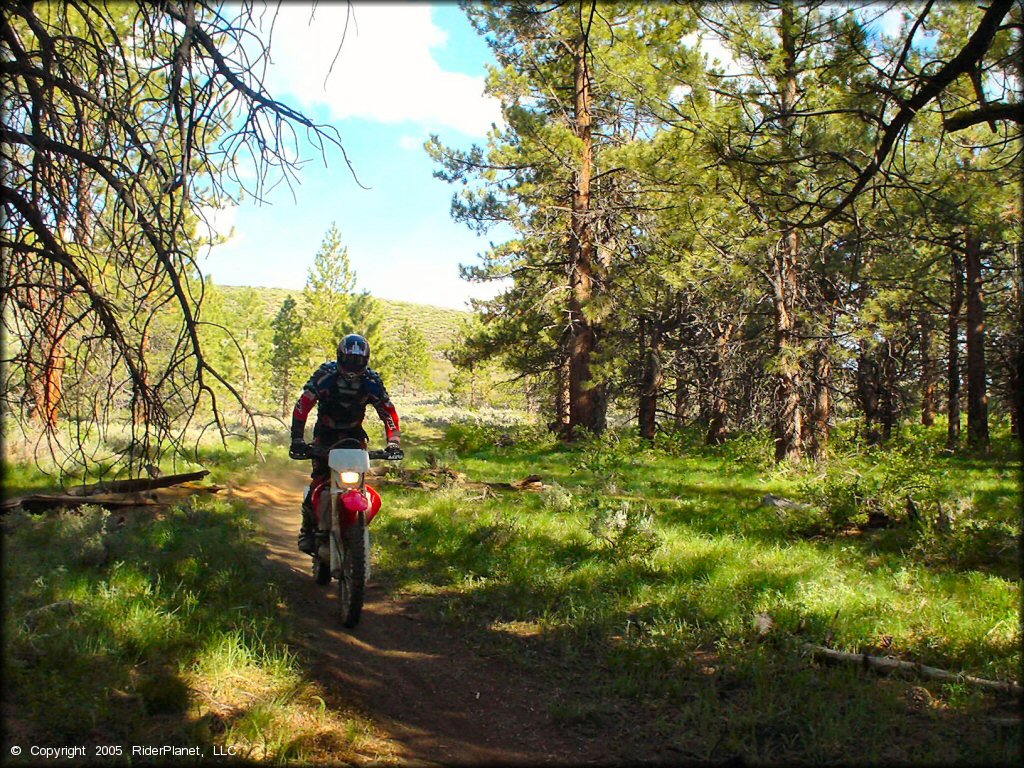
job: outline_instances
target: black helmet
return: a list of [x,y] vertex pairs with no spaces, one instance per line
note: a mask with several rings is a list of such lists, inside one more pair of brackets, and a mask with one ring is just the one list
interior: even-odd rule
[[370,357],[370,348],[368,342],[363,336],[356,334],[351,334],[344,337],[338,345],[337,354],[338,370],[346,376],[355,376],[363,373],[368,365]]

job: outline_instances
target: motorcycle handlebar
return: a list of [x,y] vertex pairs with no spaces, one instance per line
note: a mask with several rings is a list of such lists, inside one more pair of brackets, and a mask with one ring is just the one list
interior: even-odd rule
[[[303,450],[300,455],[298,451],[292,452],[291,450],[289,456],[296,459],[308,459],[317,456],[326,457],[332,448],[331,446],[321,446],[308,443],[303,443]],[[404,458],[404,454],[400,449],[396,452],[392,452],[385,449],[368,451],[370,460],[400,460]]]

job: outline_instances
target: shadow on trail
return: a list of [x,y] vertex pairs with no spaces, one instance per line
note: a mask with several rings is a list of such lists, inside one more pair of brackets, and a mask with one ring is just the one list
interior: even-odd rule
[[288,596],[287,619],[293,628],[294,642],[304,650],[310,676],[321,682],[336,702],[359,707],[393,738],[403,758],[448,764],[494,764],[583,763],[607,760],[607,746],[575,741],[552,723],[546,705],[553,692],[537,681],[519,675],[510,680],[507,665],[476,655],[455,629],[431,622],[418,599],[400,595],[391,597],[371,578],[360,626],[351,631],[340,629],[335,585],[317,586],[310,575],[309,558],[295,550],[298,498],[305,479],[297,473],[289,493],[278,495],[274,489],[243,493],[252,504],[262,507],[261,521],[269,542],[267,560],[270,574]]

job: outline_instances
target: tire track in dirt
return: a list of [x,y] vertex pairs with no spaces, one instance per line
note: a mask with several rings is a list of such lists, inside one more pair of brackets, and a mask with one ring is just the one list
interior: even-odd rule
[[311,577],[309,558],[295,549],[299,516],[298,507],[308,476],[297,470],[271,479],[232,489],[232,495],[251,505],[267,538],[270,570],[286,595],[295,636],[310,664],[309,673],[331,693],[330,699],[359,709],[393,740],[395,750],[404,764],[484,765],[503,764],[578,764],[608,762],[610,745],[602,739],[586,739],[558,728],[549,715],[548,705],[558,694],[547,681],[528,676],[496,660],[479,656],[454,630],[423,618],[418,612],[415,597],[388,594],[371,578],[359,627],[344,631],[337,620],[335,581],[328,587],[317,586]]

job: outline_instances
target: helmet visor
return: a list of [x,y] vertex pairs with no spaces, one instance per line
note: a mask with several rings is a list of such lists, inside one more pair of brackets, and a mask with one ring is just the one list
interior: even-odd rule
[[359,373],[365,370],[369,356],[349,353],[344,353],[339,356],[338,360],[339,368],[346,373]]

